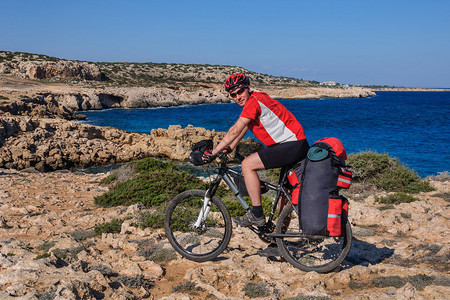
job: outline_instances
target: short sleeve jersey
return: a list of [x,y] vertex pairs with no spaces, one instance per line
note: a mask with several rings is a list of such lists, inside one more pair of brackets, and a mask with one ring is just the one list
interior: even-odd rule
[[303,129],[301,125],[290,111],[287,110],[283,105],[266,94],[261,92],[252,92],[252,95],[246,103],[242,111],[240,116],[251,119],[248,127],[259,140],[267,146],[292,141],[296,141],[306,139]]

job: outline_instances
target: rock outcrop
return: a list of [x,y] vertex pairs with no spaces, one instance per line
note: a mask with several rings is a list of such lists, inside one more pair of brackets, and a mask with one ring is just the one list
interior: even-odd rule
[[165,107],[184,105],[192,105],[208,103],[225,103],[230,102],[226,95],[212,88],[207,87],[200,91],[190,88],[186,88],[179,90],[161,87],[119,87],[115,88],[93,89],[79,89],[76,91],[53,91],[52,96],[60,102],[64,103],[73,110],[87,110],[109,108],[118,108],[120,107],[131,108]]
[[5,51],[0,51],[0,99],[7,98],[13,100],[17,100],[25,96],[33,98],[40,94],[53,95],[56,100],[75,110],[84,110],[121,107],[135,108],[139,107],[173,106],[189,104],[230,102],[229,98],[223,89],[223,83],[229,74],[237,72],[247,73],[251,77],[253,89],[267,92],[272,98],[289,99],[352,98],[369,97],[376,94],[366,88],[337,86],[330,87],[320,86],[307,81],[293,78],[277,77],[251,72],[242,68],[228,66],[166,64],[142,63],[95,63],[63,60],[43,55],[24,53],[13,53]]
[[[212,139],[217,143],[224,136],[225,132],[216,132],[190,126],[183,128],[174,124],[167,129],[156,129],[147,134],[134,133],[110,127],[101,127],[84,124],[72,120],[76,117],[71,110],[55,101],[51,95],[46,98],[29,99],[1,106],[0,109],[3,113],[0,119],[0,168],[23,169],[34,168],[40,171],[47,171],[63,169],[84,168],[119,163],[150,156],[179,161],[187,160],[193,144],[204,139]],[[260,144],[249,137],[242,142],[240,153],[245,156],[261,148]]]
[[5,73],[14,75],[20,78],[35,79],[63,78],[67,79],[74,78],[81,80],[94,80],[98,81],[102,80],[103,76],[99,67],[93,63],[62,60],[56,61],[25,61],[15,62],[13,61],[0,64],[0,74]]

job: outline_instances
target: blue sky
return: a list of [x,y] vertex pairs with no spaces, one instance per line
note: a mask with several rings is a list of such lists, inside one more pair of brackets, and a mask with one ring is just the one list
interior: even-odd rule
[[304,1],[297,0],[263,1],[185,1],[161,0],[136,1],[94,0],[86,1],[0,0],[0,50],[39,53],[66,59],[94,61],[151,62],[211,64],[241,66],[252,71],[279,76],[286,76],[319,81],[335,81],[340,83],[390,85],[410,87],[450,87],[450,1],[439,0],[421,1],[412,0],[368,1],[363,0],[347,1],[328,0]]

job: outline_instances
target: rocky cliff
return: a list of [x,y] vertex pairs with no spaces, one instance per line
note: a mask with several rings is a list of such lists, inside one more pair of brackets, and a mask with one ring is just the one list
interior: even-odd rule
[[[47,171],[63,169],[83,168],[123,162],[150,156],[182,161],[187,160],[193,144],[203,139],[213,139],[216,143],[224,136],[225,132],[216,132],[190,126],[183,129],[180,125],[171,126],[167,129],[156,129],[147,134],[129,132],[110,127],[99,127],[80,123],[73,120],[76,116],[71,109],[59,103],[51,95],[0,105],[1,116],[0,121],[0,168],[22,169],[29,168],[34,168],[40,171]],[[249,138],[242,142],[244,155],[261,147],[258,142]]]
[[0,74],[10,74],[19,78],[34,79],[40,79],[59,78],[68,79],[91,80],[101,81],[103,77],[99,67],[92,63],[61,60],[59,61],[15,61],[0,63]]
[[122,107],[143,107],[172,106],[190,104],[230,102],[229,96],[223,91],[223,83],[229,74],[240,72],[246,73],[251,79],[251,85],[253,89],[266,92],[274,98],[292,99],[351,98],[369,97],[376,94],[363,87],[321,86],[317,83],[299,79],[283,77],[278,77],[252,72],[239,67],[214,65],[190,65],[163,63],[99,63],[71,61],[35,54],[0,51],[0,99],[13,101],[28,97],[32,98],[42,94],[52,95],[60,102],[75,110],[83,110]]

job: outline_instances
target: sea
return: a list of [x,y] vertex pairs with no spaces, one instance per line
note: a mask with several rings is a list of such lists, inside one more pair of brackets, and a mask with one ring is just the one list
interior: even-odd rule
[[[369,151],[388,154],[398,159],[407,167],[414,170],[422,177],[431,176],[450,170],[450,90],[446,92],[376,92],[376,96],[368,98],[335,98],[303,100],[278,100],[292,112],[302,125],[310,144],[324,137],[336,137],[342,141],[348,154]],[[80,111],[87,119],[79,122],[102,126],[110,126],[129,131],[149,134],[152,129],[167,128],[171,125],[180,125],[184,128],[188,125],[219,131],[227,131],[239,117],[241,108],[233,103],[220,103],[158,108],[132,109],[110,109],[91,111]],[[246,135],[256,139],[252,134]]]

